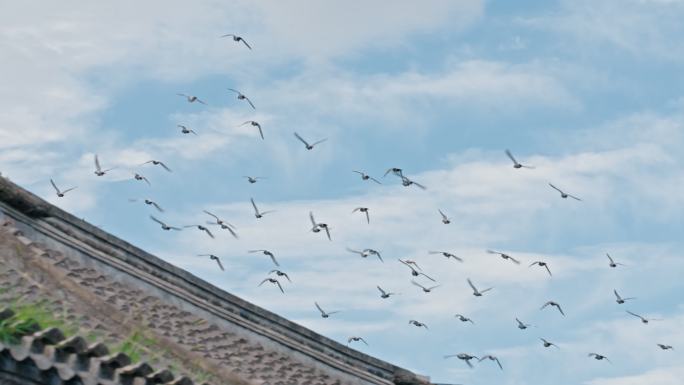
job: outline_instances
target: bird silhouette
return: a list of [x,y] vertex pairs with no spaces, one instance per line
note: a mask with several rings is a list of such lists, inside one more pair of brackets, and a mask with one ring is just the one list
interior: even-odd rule
[[291,281],[288,275],[280,270],[274,269],[269,272],[269,274],[273,274],[274,273],[279,277],[284,277],[289,281],[287,282],[291,282]]
[[349,345],[352,342],[360,341],[364,343],[364,344],[368,346],[368,343],[361,337],[355,336],[351,336],[353,337],[349,337],[347,341]]
[[204,101],[198,98],[197,96],[184,94],[182,93],[177,93],[178,97],[179,96],[185,97],[188,103],[192,103],[197,102],[204,105],[208,105]]
[[447,215],[443,213],[441,209],[438,209],[439,212],[442,218],[442,223],[445,224],[450,224],[451,222]]
[[464,322],[469,322],[473,324],[474,324],[474,321],[470,318],[460,314],[455,314],[455,316],[454,317],[459,319],[459,321]]
[[262,217],[266,214],[274,212],[276,210],[262,211],[264,212],[259,211],[259,210],[253,198],[250,198],[251,203],[254,209],[254,214],[257,219],[263,218]]
[[321,317],[324,318],[329,318],[330,315],[335,314],[340,312],[341,311],[336,311],[326,312],[321,308],[317,302],[315,302],[315,305],[321,314]]
[[520,261],[516,259],[505,253],[492,250],[487,250],[486,252],[490,254],[495,254],[499,255],[502,259],[506,260],[510,260],[512,262],[516,264],[520,264]]
[[166,165],[166,164],[161,161],[155,160],[150,160],[141,164],[141,166],[146,164],[150,164],[150,163],[154,165],[158,165],[165,169],[166,171],[171,172],[173,171]]
[[534,169],[534,167],[521,164],[515,159],[511,152],[507,149],[508,150],[505,150],[506,155],[509,157],[514,164],[513,167],[517,169],[523,168]]
[[246,96],[236,89],[229,88],[227,89],[237,94],[237,99],[240,100],[245,100],[254,110],[255,108],[255,107],[251,100]]
[[563,191],[557,187],[550,183],[549,182],[549,186],[556,190],[560,193],[561,197],[561,198],[565,199],[569,197],[574,199],[578,201],[581,201],[581,199],[577,197],[567,193]]
[[177,227],[171,226],[168,225],[163,222],[155,217],[151,215],[150,214],[150,218],[161,225],[162,229],[167,231],[170,230],[174,230],[179,231],[183,229]]
[[437,285],[429,287],[426,287],[420,284],[413,280],[411,280],[411,283],[416,286],[421,288],[424,293],[429,293],[434,289],[442,285]]
[[[141,200],[147,205],[153,206],[156,210],[160,212],[164,212],[164,209],[158,204],[156,202],[146,198]],[[139,201],[139,199],[133,198],[128,198],[129,202],[135,202]]]
[[53,179],[50,179],[50,182],[56,193],[57,197],[61,197],[60,198],[65,196],[65,194],[77,188],[78,187],[72,187],[65,190],[60,190],[57,186]]
[[590,353],[589,352],[588,357],[592,357],[596,360],[605,360],[610,363],[612,363],[606,356],[596,353]]
[[199,254],[197,255],[202,257],[206,256],[209,256],[211,260],[214,260],[222,271],[224,271],[224,268],[218,256],[217,256],[213,254]]
[[475,359],[479,360],[480,359],[476,356],[465,353],[458,353],[460,354],[446,355],[444,356],[445,360],[447,358],[456,357],[461,360],[465,362],[470,368],[474,368],[471,362],[470,361],[474,359]]
[[647,324],[651,321],[662,321],[662,319],[650,318],[646,318],[640,315],[634,313],[628,310],[626,310],[627,313],[631,315],[640,319],[643,324]]
[[495,361],[501,370],[504,370],[500,361],[497,357],[487,354],[489,355],[485,355],[478,359],[478,362],[482,362],[483,360],[487,359],[491,361]]
[[263,280],[261,282],[258,286],[260,286],[267,282],[277,285],[281,292],[284,294],[284,291],[280,283],[277,279],[268,277],[270,278],[266,278]]
[[360,171],[353,170],[353,172],[360,174],[362,180],[366,181],[367,180],[371,180],[378,184],[382,184],[381,182],[365,173]]
[[248,250],[248,253],[261,253],[270,257],[272,261],[275,265],[279,267],[280,266],[275,257],[273,253],[267,250],[263,249],[259,249],[257,250]]
[[367,219],[367,223],[370,223],[369,212],[369,208],[365,207],[357,207],[351,212],[353,213],[358,211],[364,213],[365,213],[366,219]]
[[447,258],[447,259],[452,258],[460,262],[463,262],[463,259],[449,252],[443,251],[429,251],[428,254],[438,254],[442,255]]
[[616,290],[614,288],[614,294],[616,298],[616,302],[619,304],[623,304],[628,300],[636,299],[636,297],[628,297],[624,298],[620,296]]
[[529,265],[529,267],[536,265],[537,265],[545,268],[550,276],[552,276],[552,274],[549,268],[547,263],[542,261],[536,261]]
[[548,306],[552,306],[557,308],[560,313],[564,316],[566,316],[565,315],[560,305],[557,303],[553,301],[547,301],[544,305],[540,307],[540,311]]
[[423,328],[429,329],[427,325],[424,323],[414,320],[410,320],[409,323],[417,327],[425,327]]
[[245,126],[243,125],[249,124],[254,127],[257,127],[260,135],[263,141],[265,139],[263,134],[262,127],[258,122],[252,120],[248,120],[241,124],[240,126]]
[[248,49],[252,50],[251,46],[245,41],[245,39],[240,36],[233,34],[227,34],[220,36],[221,38],[230,37],[232,38],[234,42],[242,42]]
[[381,298],[385,299],[390,297],[391,295],[395,295],[399,293],[389,292],[387,292],[380,287],[381,286],[376,286],[378,290],[379,290],[381,294]]
[[470,287],[471,287],[473,291],[473,295],[477,297],[480,297],[485,293],[493,289],[492,287],[484,289],[485,290],[478,290],[469,278],[467,278],[467,281]]
[[324,142],[327,141],[327,138],[322,139],[310,144],[304,139],[296,132],[294,132],[294,136],[304,144],[306,149],[308,150],[312,150],[316,145]]
[[106,174],[107,172],[112,170],[116,168],[103,169],[105,170],[102,169],[100,164],[98,155],[96,154],[94,155],[94,159],[95,167],[96,169],[94,173],[98,176],[102,176]]

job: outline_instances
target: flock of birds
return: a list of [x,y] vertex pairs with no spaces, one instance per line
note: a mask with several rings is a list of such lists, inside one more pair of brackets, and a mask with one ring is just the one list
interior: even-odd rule
[[[213,239],[216,235],[205,225],[217,227],[230,233],[233,238],[239,238],[236,227],[213,213],[205,210],[207,221],[203,224],[193,224],[173,226],[150,214],[150,219],[160,225],[161,229],[167,231],[178,231],[195,228]],[[440,286],[433,277],[426,274],[416,261],[407,259],[397,259],[400,263],[408,268],[412,277],[411,283],[425,293],[430,293]],[[267,275],[258,285],[271,284],[284,293],[282,279],[292,282],[288,274],[282,271],[274,253],[265,249],[256,249],[247,251],[252,254],[260,254],[268,257],[275,267]],[[503,370],[504,366],[499,358],[490,354],[478,355],[462,352],[461,353],[444,355],[445,359],[456,358],[462,361],[469,367],[473,367],[472,361],[491,361],[496,363],[499,369]],[[399,178],[401,184],[406,187],[413,186],[425,190],[426,186],[415,181],[408,177],[401,168],[393,167],[386,170],[382,178],[390,175]],[[309,212],[310,231],[314,233],[324,233],[328,240],[332,240],[331,229],[329,224],[316,220],[313,212]],[[361,250],[347,248],[346,250],[363,258],[377,257],[380,262],[385,262],[380,252],[369,248]],[[479,287],[468,277],[466,281],[474,297],[482,297],[493,289]],[[294,138],[303,144],[306,150],[311,150],[328,139],[324,138],[312,142],[305,139],[295,131]],[[101,177],[117,167],[103,168],[97,153],[94,157],[95,175]],[[497,255],[502,259],[517,265],[521,264],[520,260],[504,252],[493,250],[486,250],[487,254]],[[250,198],[251,207],[257,221],[275,210],[261,210],[254,199]],[[160,214],[165,211],[158,203],[150,199],[129,198],[130,202],[140,202],[152,207]],[[253,110],[257,109],[251,99],[236,89],[228,88],[238,100],[247,103]],[[504,152],[511,161],[514,169],[534,169],[534,167],[520,163],[508,149]],[[550,300],[543,304],[539,310],[555,308],[562,317],[566,316],[561,304]],[[549,187],[559,193],[561,198],[582,201],[580,198],[561,189],[550,182]],[[545,270],[549,277],[554,277],[548,262],[539,260],[529,263],[530,268],[536,266]],[[60,189],[54,180],[49,179],[57,197],[61,198],[77,188]],[[259,122],[249,119],[240,125],[249,125],[257,129],[261,140],[265,139],[263,128]],[[429,251],[429,254],[438,255],[463,263],[462,258],[446,251]],[[251,50],[252,48],[243,37],[232,34],[225,34],[221,38],[230,37],[235,42]],[[370,209],[366,207],[356,207],[351,212],[364,215],[366,222],[371,223]],[[341,311],[325,311],[318,302],[313,302],[321,317],[326,319]],[[382,184],[382,182],[363,171],[353,170],[362,180]],[[189,103],[208,104],[194,95],[177,93]],[[218,268],[223,271],[224,267],[220,258],[213,254],[197,254],[215,262]],[[169,172],[173,172],[164,162],[153,159],[140,164],[158,166]],[[622,297],[615,288],[613,292],[617,304],[622,305],[636,297]],[[626,309],[627,314],[637,318],[644,324],[661,319],[647,318]],[[397,293],[386,290],[377,285],[381,300],[388,299]],[[612,362],[605,355],[590,351],[587,356],[599,361]],[[150,180],[135,170],[131,179],[149,184]],[[420,328],[428,329],[428,324],[411,318],[407,324]],[[560,348],[556,344],[544,338],[538,338],[544,348]],[[452,220],[439,208],[438,213],[442,224],[449,225]],[[179,123],[180,133],[198,135],[196,131]],[[518,329],[525,330],[533,326],[515,317]],[[357,336],[350,336],[346,343],[360,342],[369,345],[364,338]],[[455,314],[455,318],[461,322],[475,323],[472,319],[462,314]],[[248,183],[253,184],[265,178],[260,176],[244,176]],[[622,265],[607,254],[609,268],[615,268]],[[663,350],[674,350],[671,345],[658,343],[657,347]],[[430,281],[430,286],[417,281],[420,277]]]

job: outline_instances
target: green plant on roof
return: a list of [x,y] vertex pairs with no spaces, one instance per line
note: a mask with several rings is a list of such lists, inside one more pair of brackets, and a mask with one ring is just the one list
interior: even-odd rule
[[22,336],[26,335],[41,329],[53,327],[57,327],[66,332],[75,328],[69,327],[61,320],[55,317],[46,307],[44,302],[25,304],[11,307],[15,315],[4,320],[0,321],[0,342],[7,344],[14,344],[18,343]]

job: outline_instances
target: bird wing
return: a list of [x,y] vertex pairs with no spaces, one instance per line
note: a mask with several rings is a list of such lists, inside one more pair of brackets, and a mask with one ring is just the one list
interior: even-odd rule
[[547,302],[542,306],[540,307],[540,311],[541,310],[545,308],[552,303],[549,301]]
[[267,278],[263,280],[262,280],[260,284],[258,286],[264,285],[262,284],[266,282],[270,279]]
[[166,165],[162,162],[158,162],[166,171],[171,172],[173,171]]
[[368,346],[368,343],[364,340],[366,339],[360,338],[358,339]]
[[434,282],[435,282],[435,280],[429,276],[421,272],[419,274],[424,276],[430,280]]
[[520,264],[520,261],[510,256],[509,257],[511,260],[512,261],[516,264]]
[[416,286],[422,288],[424,290],[426,290],[426,288],[413,280],[411,280],[411,283]]
[[483,294],[493,289],[493,287],[490,287],[482,290],[480,290],[480,294]]
[[376,251],[374,254],[378,257],[380,261],[384,263],[384,262],[383,258],[382,258],[380,253]]
[[497,254],[501,255],[502,253],[497,251],[491,250],[487,249],[489,250],[486,250],[487,253],[492,254]]
[[324,139],[319,140],[311,144],[311,146],[315,146],[316,145],[324,142],[328,140],[328,138],[324,138]]
[[380,182],[376,179],[372,177],[369,177],[370,179],[378,184],[383,184]]
[[413,181],[411,181],[412,183],[413,184],[422,189],[422,190],[426,190],[426,187],[423,185],[417,182]]
[[212,238],[215,238],[215,236],[213,235],[209,229],[205,228],[204,227],[204,231]]
[[165,226],[165,223],[154,217],[155,216],[150,215],[150,218],[154,221],[162,225],[163,226]]
[[223,266],[220,260],[217,257],[216,261],[219,267],[222,271],[225,271]]
[[469,285],[472,289],[472,290],[476,292],[478,291],[477,289],[469,278],[467,278],[467,281]]
[[368,225],[370,222],[369,214],[367,210],[366,209],[365,213],[367,220]]
[[622,299],[616,290],[617,289],[614,289],[614,293],[617,299],[620,300]]
[[52,179],[50,179],[50,182],[54,189],[55,189],[58,195],[60,193],[60,191]]
[[208,210],[203,210],[203,212],[215,218],[217,222],[220,220],[218,216],[212,213],[207,211]]
[[239,237],[235,231],[230,227],[230,225],[226,226],[226,228],[231,234],[234,238],[239,239]]
[[280,266],[275,257],[272,253],[269,253],[269,256],[272,260],[275,265],[279,267]]
[[256,214],[259,214],[259,211],[253,199],[254,198],[250,198],[250,200],[252,204]]
[[568,196],[578,201],[582,201],[583,200],[573,195],[569,194],[568,195]]
[[331,237],[330,233],[329,228],[328,226],[325,226],[325,231],[327,236],[330,241],[331,241]]
[[550,276],[552,276],[552,274],[548,266],[548,265],[543,266],[545,267]]
[[444,220],[446,220],[449,218],[440,210],[442,209],[438,209],[439,212]]
[[279,288],[282,293],[284,294],[284,291],[279,281],[276,280],[275,282]]
[[308,142],[307,142],[296,132],[294,132],[294,136],[308,147],[309,146]]
[[626,310],[627,313],[634,316],[639,318],[643,320],[644,319],[643,317],[628,310]]
[[259,125],[257,125],[260,135],[263,141],[265,139],[263,134],[262,127]]
[[320,314],[326,314],[323,310],[317,303],[316,301],[315,304],[315,305],[317,309],[322,313]]
[[565,315],[560,305],[558,304],[554,305],[556,306],[560,313],[564,316],[565,316]]
[[164,210],[155,202],[151,201],[151,204],[160,212],[164,212]]
[[550,187],[551,187],[561,193],[562,193],[564,192],[552,184],[550,183],[548,183]]
[[515,165],[519,164],[515,158],[513,156],[511,152],[507,149],[505,151],[506,155],[510,158]]
[[76,189],[78,187],[73,187],[68,189],[67,189],[63,191],[62,190],[62,194],[66,194],[68,192]]
[[239,95],[241,94],[238,90],[230,88],[227,89],[231,91],[232,91],[238,94]]
[[382,295],[386,295],[387,294],[380,286],[376,286],[379,291],[380,291]]
[[615,263],[612,257],[607,253],[606,254],[606,255],[611,263]]
[[254,110],[255,108],[255,107],[251,100],[247,97],[245,95],[245,99]]
[[99,155],[95,154],[94,160],[96,168],[97,171],[101,171],[101,168],[98,156]]
[[245,46],[251,50],[252,49],[250,45],[242,38],[241,39],[241,40]]
[[310,211],[309,215],[310,219],[310,221],[311,221],[314,228],[318,227],[318,224],[316,223],[312,212]]
[[229,37],[233,37],[236,35],[232,34],[226,34],[219,37],[222,37],[220,38]]

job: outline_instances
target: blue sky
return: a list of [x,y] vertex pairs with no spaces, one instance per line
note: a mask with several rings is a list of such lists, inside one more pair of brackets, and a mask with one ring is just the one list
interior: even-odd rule
[[[503,384],[672,385],[684,374],[681,353],[659,351],[656,342],[684,347],[684,308],[681,299],[684,161],[683,35],[684,0],[525,1],[500,2],[476,0],[411,2],[401,0],[389,7],[383,2],[341,1],[330,2],[166,1],[99,3],[71,1],[43,5],[8,3],[0,17],[0,80],[0,171],[18,183],[79,216],[231,292],[343,343],[352,335],[362,335],[370,344],[357,349],[446,383]],[[131,197],[155,199],[167,210],[158,216],[175,225],[205,222],[204,210],[215,212],[238,227],[239,241],[220,231],[215,241],[196,231],[165,233],[148,219],[150,207],[127,201]],[[272,267],[268,259],[245,252],[258,247],[272,250],[294,282],[285,284],[286,295],[257,285]],[[410,275],[396,258],[413,258],[443,286],[426,295],[410,284]],[[361,181],[351,170],[364,170],[379,179],[388,167],[399,167],[429,190],[401,187],[399,179],[388,175],[381,186]],[[486,361],[471,369],[458,360],[442,360],[443,355],[461,352],[499,355],[505,371]],[[308,212],[332,226],[333,242],[309,231]],[[349,254],[345,247],[380,249],[386,263]],[[93,154],[98,153],[104,166],[119,167],[100,179],[93,175]],[[50,177],[65,188],[77,184],[78,189],[59,200],[50,188]],[[465,280],[495,288],[481,299],[472,296]],[[507,148],[535,170],[515,170],[503,152]],[[329,138],[310,152],[292,136],[294,131],[311,140]],[[220,255],[228,271],[218,272],[212,262],[195,256],[203,252]],[[524,261],[519,267],[485,252],[500,249]],[[265,210],[278,210],[258,221],[251,214],[250,196]],[[255,112],[225,89],[237,88],[254,100]],[[446,249],[465,259],[462,265],[427,252]],[[320,318],[312,302],[343,312],[325,320]],[[252,51],[218,35],[239,33],[253,46]],[[665,320],[644,325],[624,312],[628,310]],[[582,202],[561,199],[548,182],[583,198]],[[548,300],[560,302],[568,317],[538,307]],[[615,304],[612,289],[638,298],[623,305]],[[174,172],[138,164],[150,159],[162,159]],[[527,265],[536,260],[548,261],[554,277]],[[178,93],[196,94],[210,105],[187,104]],[[381,301],[375,285],[403,294]],[[262,123],[265,140],[250,126],[238,126],[247,119]],[[607,355],[613,365],[586,358],[589,351]],[[453,317],[457,312],[472,317],[476,325],[463,325]],[[370,207],[370,226],[352,208]],[[176,123],[196,129],[198,136],[182,136]],[[515,316],[536,326],[522,332],[516,328]],[[132,180],[133,170],[148,176],[152,186]],[[605,252],[627,265],[610,270]],[[559,344],[560,350],[543,349],[539,336]],[[407,325],[410,318],[427,323],[429,332]],[[441,224],[438,208],[452,216],[451,225]],[[252,186],[242,175],[267,176]]]

